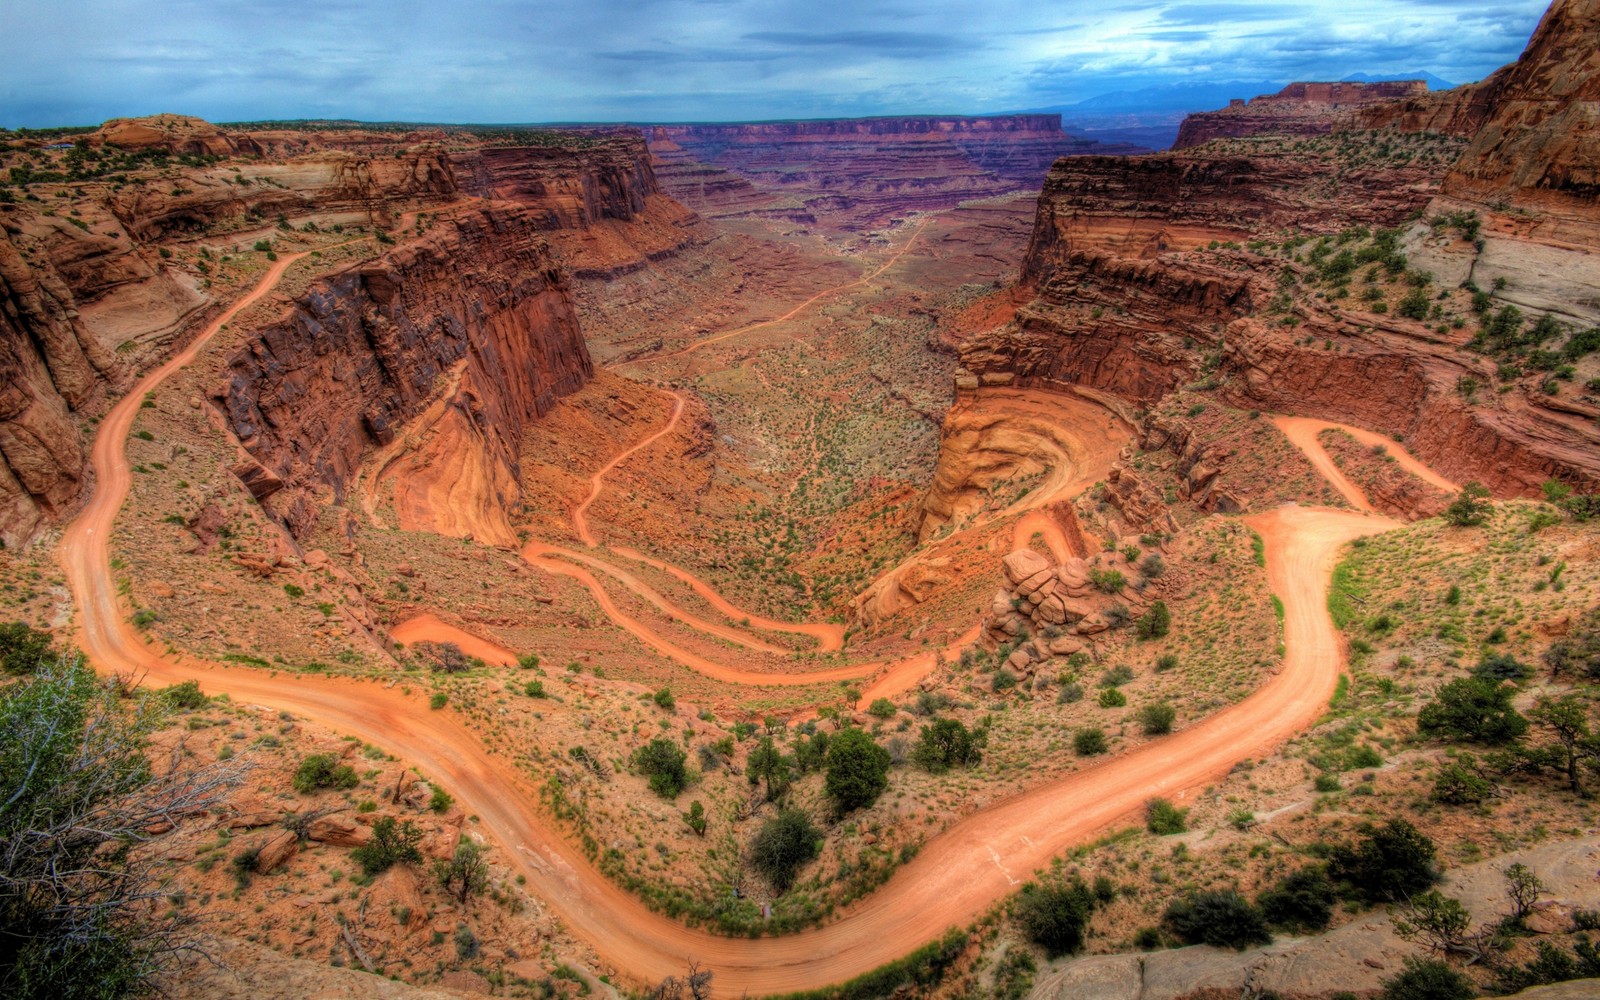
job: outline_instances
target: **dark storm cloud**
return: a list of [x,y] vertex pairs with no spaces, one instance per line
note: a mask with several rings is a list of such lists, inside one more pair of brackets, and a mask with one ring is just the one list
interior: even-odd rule
[[894,113],[981,112],[1066,103],[1106,91],[1183,82],[1331,77],[1428,69],[1448,79],[1477,79],[1516,56],[1543,10],[1541,0],[1494,0],[1490,7],[1463,0],[1295,0],[1289,3],[1080,0],[1069,8],[1036,0],[892,0],[820,7],[814,0],[366,0],[0,0],[0,36],[9,44],[0,68],[0,125],[48,125],[170,110],[226,120],[319,116],[454,121],[761,118]]

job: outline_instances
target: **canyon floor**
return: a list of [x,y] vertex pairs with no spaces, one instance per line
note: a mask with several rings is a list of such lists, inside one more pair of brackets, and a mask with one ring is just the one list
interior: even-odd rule
[[[965,160],[967,146],[878,121],[835,153],[792,126],[824,163],[771,176],[695,160],[729,141],[736,166],[794,152],[766,135],[674,133],[224,133],[189,118],[163,125],[202,149],[80,182],[38,181],[8,207],[3,277],[43,359],[83,349],[82,383],[22,361],[4,437],[85,441],[83,472],[7,450],[4,529],[32,542],[4,552],[0,581],[11,614],[72,639],[98,670],[173,706],[154,742],[188,765],[251,764],[224,806],[180,820],[141,847],[164,881],[152,915],[196,928],[207,954],[166,981],[175,996],[642,996],[669,977],[713,973],[710,995],[1024,997],[1372,996],[1428,947],[1401,935],[1387,903],[1330,906],[1325,928],[1247,951],[1188,945],[1169,907],[1208,890],[1259,897],[1397,817],[1415,825],[1474,921],[1501,928],[1496,961],[1467,969],[1485,989],[1594,926],[1597,819],[1578,757],[1565,781],[1549,755],[1491,767],[1489,751],[1419,731],[1418,712],[1465,675],[1488,676],[1529,716],[1572,694],[1587,727],[1590,663],[1600,635],[1600,544],[1592,514],[1600,338],[1558,325],[1496,358],[1483,343],[1499,323],[1515,344],[1523,320],[1479,288],[1434,286],[1411,262],[1476,252],[1459,215],[1424,216],[1467,141],[1432,131],[1265,134],[1204,136],[1172,155],[1063,157],[1040,192]],[[1049,956],[1020,927],[1027,886],[1081,883],[1096,899],[1078,955]],[[859,735],[884,759],[886,786],[841,809],[829,750]],[[753,845],[797,813],[809,824],[792,884],[775,883]],[[1509,923],[1499,870],[1516,859],[1537,869],[1544,898]],[[927,756],[936,726],[957,723],[981,751],[951,765]],[[408,829],[415,856],[375,872],[358,852]],[[484,850],[482,882],[452,892],[447,867],[466,843]],[[898,151],[940,171],[913,183],[890,170]],[[1019,123],[1032,159],[1052,149],[1032,120]],[[1440,516],[1476,493],[1476,517]]]

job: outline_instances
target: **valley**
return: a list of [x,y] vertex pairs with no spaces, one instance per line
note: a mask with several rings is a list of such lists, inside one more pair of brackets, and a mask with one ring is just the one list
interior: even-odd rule
[[[273,122],[229,127],[175,114],[112,121],[64,141],[0,135],[0,594],[19,633],[78,649],[133,713],[148,711],[155,770],[240,770],[222,799],[147,827],[129,850],[157,884],[140,913],[206,935],[219,962],[183,960],[162,981],[175,996],[1100,997],[1379,996],[1422,958],[1499,993],[1581,976],[1597,908],[1594,710],[1600,604],[1600,321],[1592,158],[1596,3],[1557,0],[1519,60],[1478,85],[1306,83],[1185,121],[1172,151],[1089,143],[1040,114],[542,128]],[[1480,937],[1418,938],[1416,900],[1434,886],[1465,900]],[[1412,838],[1420,881],[1402,894],[1355,866],[1386,835]],[[1512,918],[1498,881],[1512,858],[1536,867],[1544,891]],[[1438,719],[1470,686],[1477,716]],[[1520,720],[1514,736],[1485,734],[1488,717]]]

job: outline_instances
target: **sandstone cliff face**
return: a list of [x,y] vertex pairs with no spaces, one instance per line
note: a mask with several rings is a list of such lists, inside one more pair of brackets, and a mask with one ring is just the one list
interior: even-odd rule
[[1225,109],[1190,114],[1183,121],[1172,149],[1181,150],[1221,138],[1241,138],[1265,134],[1284,136],[1307,136],[1327,134],[1333,130],[1336,113],[1367,105],[1399,99],[1422,100],[1428,93],[1424,80],[1369,82],[1296,82],[1274,94],[1258,96],[1248,101],[1236,99]]
[[275,324],[262,331],[229,361],[227,381],[215,398],[244,447],[286,488],[272,503],[294,530],[304,530],[316,513],[320,485],[342,500],[369,448],[384,446],[450,382],[446,408],[463,447],[478,447],[483,455],[483,503],[505,511],[515,506],[522,427],[592,376],[592,365],[561,276],[542,237],[538,210],[499,204],[456,211],[423,237],[378,259],[320,280]]
[[1530,236],[1542,241],[1572,243],[1600,248],[1600,43],[1600,0],[1555,0],[1518,61],[1506,69],[1490,97],[1490,114],[1444,182],[1443,194],[1450,199],[1496,210],[1519,209],[1539,216]]
[[[1460,348],[1469,334],[1442,336],[1446,328],[1348,308],[1327,293],[1288,298],[1282,281],[1297,265],[1225,245],[1293,231],[1327,233],[1355,225],[1394,226],[1418,210],[1445,211],[1496,196],[1524,208],[1514,219],[1485,205],[1487,247],[1454,241],[1470,257],[1456,274],[1411,241],[1405,249],[1448,290],[1476,268],[1480,284],[1501,273],[1549,272],[1544,284],[1564,284],[1568,315],[1582,317],[1597,309],[1594,243],[1563,250],[1565,257],[1527,257],[1532,242],[1554,254],[1553,239],[1589,240],[1596,219],[1595,120],[1600,2],[1563,0],[1551,9],[1522,60],[1479,87],[1440,100],[1432,116],[1419,113],[1422,97],[1407,98],[1409,111],[1376,104],[1345,121],[1398,124],[1485,121],[1451,168],[1438,163],[1450,140],[1386,133],[1385,142],[1434,143],[1423,156],[1404,155],[1378,167],[1350,134],[1334,134],[1324,145],[1349,149],[1323,160],[1295,140],[1302,120],[1290,115],[1286,137],[1233,140],[1223,150],[1261,148],[1275,155],[1239,158],[1217,155],[1215,146],[1135,159],[1077,158],[1060,161],[1045,184],[1023,273],[1024,304],[1013,323],[975,337],[962,347],[959,383],[1057,388],[1083,384],[1150,405],[1180,384],[1207,384],[1234,406],[1318,416],[1401,435],[1413,451],[1455,481],[1481,480],[1503,494],[1532,494],[1549,477],[1594,487],[1600,483],[1600,437],[1585,405],[1547,396],[1526,380],[1489,399],[1468,401],[1458,389],[1465,379],[1485,386],[1495,377],[1493,360]],[[1500,294],[1516,302],[1517,289],[1515,281]],[[1520,272],[1503,261],[1524,257]]]
[[[24,543],[82,499],[85,452],[77,412],[92,413],[145,356],[161,353],[215,305],[192,259],[197,247],[219,240],[224,247],[277,233],[273,224],[395,228],[405,212],[450,213],[450,206],[474,202],[501,208],[483,223],[450,222],[452,230],[505,226],[512,244],[498,278],[516,293],[495,308],[512,309],[516,298],[533,294],[513,274],[524,265],[564,289],[568,279],[591,286],[648,267],[707,237],[694,214],[661,193],[638,131],[542,134],[534,146],[491,145],[459,138],[448,151],[438,135],[410,132],[223,131],[199,119],[159,116],[112,122],[88,138],[93,149],[145,151],[159,159],[128,183],[93,178],[34,183],[35,202],[15,198],[0,208],[0,536],[10,546]],[[499,414],[500,397],[539,400],[534,409],[547,405],[549,390],[486,388],[484,372],[459,371],[457,414],[490,414],[471,426],[502,426],[501,417],[527,411],[519,402]],[[555,392],[568,391],[572,360],[562,356],[545,365]],[[343,482],[350,469],[325,456],[317,481]],[[463,265],[481,270],[487,241],[457,234],[478,258]],[[496,480],[513,467],[499,458],[484,465],[483,480]],[[463,358],[456,344],[433,359],[447,369],[447,355]],[[432,374],[406,392],[427,394]],[[486,453],[504,454],[506,443],[490,441]],[[399,408],[411,416],[411,396],[402,392]],[[64,172],[59,152],[43,166]],[[322,301],[364,294],[345,288]],[[312,397],[329,387],[301,385]],[[187,157],[180,162],[160,161],[159,155]],[[535,231],[546,237],[531,250]]]
[[[1133,147],[1109,147],[1063,133],[1058,115],[1017,115],[988,118],[885,118],[733,124],[655,126],[652,130],[652,148],[667,167],[662,176],[668,192],[692,207],[712,214],[836,220],[845,228],[869,228],[912,211],[948,208],[959,202],[1035,187],[1058,157],[1094,152],[1121,153],[1140,151]],[[753,191],[729,177],[741,178]]]
[[82,402],[111,364],[77,322],[72,294],[52,271],[33,271],[9,238],[0,238],[0,460],[0,539],[12,548],[32,537],[47,520],[63,512],[76,499],[82,484],[84,453],[71,407]]

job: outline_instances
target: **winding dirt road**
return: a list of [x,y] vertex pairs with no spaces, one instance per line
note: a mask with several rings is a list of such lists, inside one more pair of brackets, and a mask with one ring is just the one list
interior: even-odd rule
[[[1324,608],[1325,587],[1341,546],[1356,537],[1399,525],[1384,517],[1292,506],[1246,519],[1265,539],[1270,583],[1284,603],[1286,655],[1281,670],[1247,698],[1173,735],[1074,773],[1027,789],[963,820],[932,840],[882,888],[822,928],[778,939],[731,939],[696,931],[653,913],[603,877],[541,817],[532,785],[509,760],[487,752],[478,736],[450,711],[428,711],[422,697],[373,682],[211,665],[157,654],[127,622],[109,563],[108,541],[131,480],[124,445],[143,394],[191,358],[228,318],[268,291],[293,261],[281,260],[254,291],[205,330],[188,348],[143,379],[102,421],[91,455],[97,486],[89,505],[63,536],[58,555],[79,608],[79,642],[101,670],[146,673],[152,684],[197,679],[210,694],[226,692],[239,704],[289,711],[386,748],[450,789],[495,841],[567,928],[631,977],[650,979],[681,972],[690,958],[715,972],[718,996],[817,988],[870,970],[938,936],[948,926],[968,923],[1061,851],[1136,815],[1151,795],[1184,796],[1218,779],[1242,758],[1262,756],[1312,723],[1325,709],[1342,666],[1341,645]],[[774,684],[772,676],[760,675],[740,682]],[[815,672],[800,679],[809,684],[826,676]],[[840,673],[859,677],[861,666]]]
[[1271,420],[1287,438],[1303,452],[1316,470],[1358,510],[1371,512],[1375,510],[1363,490],[1345,475],[1320,442],[1319,435],[1323,430],[1332,429],[1344,431],[1368,446],[1382,445],[1397,461],[1401,467],[1439,489],[1453,494],[1461,489],[1459,485],[1440,475],[1418,459],[1399,443],[1368,430],[1316,418],[1281,415],[1274,415]]

